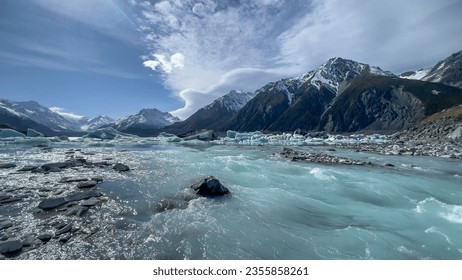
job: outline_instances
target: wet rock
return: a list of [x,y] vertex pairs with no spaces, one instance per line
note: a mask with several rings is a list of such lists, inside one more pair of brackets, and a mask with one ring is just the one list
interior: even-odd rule
[[219,180],[212,176],[208,176],[190,186],[190,188],[192,188],[196,194],[203,196],[221,196],[230,193],[228,189],[221,184]]
[[6,229],[13,226],[13,222],[9,220],[4,221],[0,222],[0,230]]
[[65,183],[82,182],[90,180],[87,178],[73,178],[65,177],[60,180],[61,183]]
[[45,199],[40,202],[38,206],[38,208],[42,209],[43,210],[50,210],[65,204],[69,202],[78,201],[86,199],[93,197],[97,197],[102,196],[102,192],[90,191],[88,192],[79,192],[71,194],[65,197],[53,198]]
[[0,169],[4,169],[15,168],[16,166],[16,164],[12,163],[0,163]]
[[37,240],[33,235],[27,235],[22,238],[22,243],[24,247],[29,247],[35,245]]
[[98,183],[99,183],[103,182],[103,178],[99,177],[92,177],[91,180],[96,181]]
[[70,232],[72,228],[72,224],[67,224],[67,225],[56,231],[55,234],[56,236],[66,233]]
[[19,169],[18,170],[18,171],[22,171],[25,172],[34,170],[40,167],[38,166],[31,165],[27,165]]
[[119,172],[121,172],[130,171],[130,168],[126,165],[119,163],[118,163],[114,165],[113,169]]
[[76,187],[80,189],[86,188],[90,188],[96,186],[97,182],[92,180],[91,181],[81,182],[79,184],[78,183]]
[[22,197],[10,197],[10,198],[2,200],[0,200],[0,204],[5,204],[17,202],[22,200]]
[[76,216],[80,217],[84,215],[88,210],[89,208],[84,206],[76,205],[71,207],[64,212],[64,215],[69,216]]
[[91,198],[90,198],[84,201],[79,205],[83,206],[90,207],[100,204],[102,202],[99,198],[93,197]]
[[23,246],[21,241],[17,240],[10,240],[6,241],[0,242],[0,253],[4,255],[13,254],[18,252],[21,250]]
[[49,232],[44,232],[46,233],[42,233],[37,236],[37,240],[38,239],[45,243],[49,241],[52,238],[53,234]]
[[162,212],[176,208],[175,207],[175,205],[173,201],[169,199],[161,199],[157,204],[156,209],[158,212]]
[[8,194],[4,192],[0,192],[0,201],[6,200],[12,197],[11,196],[11,195]]
[[65,243],[69,241],[72,236],[70,233],[67,233],[63,235],[59,238],[59,242],[61,243]]
[[386,162],[385,167],[395,167],[395,165],[388,163],[387,164]]

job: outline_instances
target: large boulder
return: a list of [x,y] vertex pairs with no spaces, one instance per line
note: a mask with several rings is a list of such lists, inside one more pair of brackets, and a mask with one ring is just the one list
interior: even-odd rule
[[0,253],[5,255],[9,254],[13,254],[20,251],[21,250],[23,246],[20,240],[9,240],[8,241],[0,242]]
[[230,193],[228,189],[221,184],[220,181],[213,176],[208,176],[204,178],[190,186],[191,189],[197,194],[203,196],[222,196]]

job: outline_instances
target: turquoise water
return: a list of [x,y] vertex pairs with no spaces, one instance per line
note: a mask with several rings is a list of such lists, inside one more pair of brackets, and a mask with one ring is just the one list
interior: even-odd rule
[[[89,218],[101,220],[101,230],[87,239],[74,239],[71,246],[50,245],[24,254],[20,258],[47,258],[182,259],[462,259],[462,162],[457,160],[423,157],[386,156],[341,150],[328,153],[347,157],[366,159],[378,165],[393,163],[394,168],[354,166],[332,166],[292,162],[273,154],[282,151],[282,147],[207,146],[195,147],[154,145],[147,147],[124,147],[125,151],[115,148],[86,148],[98,154],[111,155],[133,168],[129,174],[106,181],[98,187],[110,198],[99,210],[91,213]],[[194,180],[207,175],[214,175],[232,192],[232,196],[214,199],[194,197],[188,188]],[[164,211],[159,210],[158,202],[168,200],[175,208]],[[325,151],[326,147],[302,147],[306,150]]]

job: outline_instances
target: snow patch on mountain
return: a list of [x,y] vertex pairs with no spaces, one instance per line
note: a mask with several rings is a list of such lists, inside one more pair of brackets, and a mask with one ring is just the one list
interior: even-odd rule
[[428,75],[431,70],[431,68],[427,68],[429,69],[422,69],[414,71],[404,73],[399,76],[401,78],[416,80],[421,80],[426,76]]
[[207,110],[215,106],[218,106],[232,112],[236,112],[240,109],[251,99],[256,96],[256,92],[246,92],[239,90],[232,90],[227,94],[217,99],[210,104],[202,108],[205,110]]
[[155,108],[153,109],[142,109],[139,113],[132,115],[127,116],[115,121],[111,126],[118,130],[123,131],[128,129],[131,127],[142,125],[148,127],[156,129],[165,127],[181,120],[167,112],[162,112]]

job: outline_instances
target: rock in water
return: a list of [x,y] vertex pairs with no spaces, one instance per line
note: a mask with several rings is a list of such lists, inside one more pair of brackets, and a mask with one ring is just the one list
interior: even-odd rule
[[84,182],[81,182],[77,184],[77,188],[90,188],[96,186],[97,182],[92,180]]
[[2,169],[15,168],[16,166],[16,164],[12,163],[0,163],[0,169]]
[[194,184],[189,188],[192,188],[196,194],[203,196],[221,196],[230,193],[228,189],[221,184],[219,180],[212,176],[207,176]]
[[10,227],[13,226],[13,222],[9,221],[11,220],[8,220],[0,222],[0,230],[2,230]]
[[86,199],[93,197],[97,197],[102,196],[102,193],[93,191],[88,191],[90,192],[77,192],[64,197],[51,198],[42,200],[37,207],[43,210],[50,210],[65,204],[69,202],[78,201]]
[[21,241],[17,240],[10,240],[8,241],[0,242],[0,253],[5,255],[8,254],[12,254],[17,252],[21,250],[23,246]]
[[113,169],[120,172],[129,171],[130,171],[130,168],[126,165],[119,163],[118,163],[114,165]]

